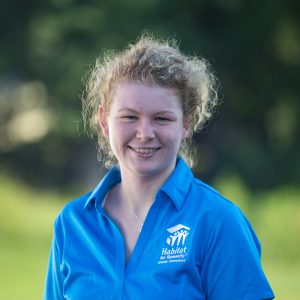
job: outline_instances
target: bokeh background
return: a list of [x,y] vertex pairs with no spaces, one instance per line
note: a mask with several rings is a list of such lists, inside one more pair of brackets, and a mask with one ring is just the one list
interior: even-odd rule
[[188,54],[198,54],[211,62],[222,84],[221,95],[223,104],[213,120],[195,138],[198,145],[198,163],[194,171],[197,176],[215,187],[241,207],[252,223],[263,245],[262,264],[278,299],[293,300],[300,299],[300,146],[300,104],[300,2],[295,0],[252,1],[240,0],[126,0],[43,0],[2,0],[0,4],[0,262],[0,300],[30,300],[42,298],[54,217],[66,202],[92,188],[103,174],[104,170],[97,162],[92,143],[83,132],[80,98],[83,90],[83,77],[104,49],[123,49],[127,42],[134,40],[146,29],[161,37],[171,36],[179,39],[181,50]]

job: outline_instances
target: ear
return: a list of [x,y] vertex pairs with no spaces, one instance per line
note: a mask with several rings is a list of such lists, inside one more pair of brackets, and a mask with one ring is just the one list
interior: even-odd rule
[[102,130],[103,135],[106,137],[110,136],[109,135],[109,130],[107,120],[107,113],[103,106],[99,106],[98,113],[98,121],[100,126]]
[[183,123],[183,140],[189,137],[190,126],[190,122],[189,118],[188,118],[184,120]]

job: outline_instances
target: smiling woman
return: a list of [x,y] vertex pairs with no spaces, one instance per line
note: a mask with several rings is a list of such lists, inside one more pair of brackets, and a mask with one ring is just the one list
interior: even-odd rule
[[95,65],[88,77],[86,92],[83,98],[83,113],[86,129],[95,140],[98,147],[98,152],[99,160],[105,164],[108,168],[118,163],[117,159],[112,151],[108,141],[103,135],[99,126],[98,114],[99,104],[108,113],[113,102],[116,86],[121,83],[127,82],[150,86],[166,87],[176,93],[181,106],[184,119],[188,119],[190,135],[182,144],[179,152],[191,167],[194,163],[192,147],[192,137],[193,133],[201,129],[205,122],[211,117],[218,102],[217,91],[218,81],[211,71],[211,67],[207,61],[193,56],[186,56],[180,52],[175,40],[163,40],[155,39],[149,35],[145,35],[134,44],[129,45],[125,51],[118,53],[109,51],[96,61]]
[[101,160],[111,168],[105,177],[92,192],[69,203],[57,217],[46,282],[45,299],[158,299],[220,300],[245,299],[268,300],[274,297],[260,263],[260,244],[249,222],[237,206],[221,196],[217,191],[195,178],[185,161],[193,162],[188,141],[211,115],[217,102],[215,80],[204,60],[183,55],[174,44],[144,36],[123,52],[98,62],[90,75],[87,87],[87,93],[83,101],[83,111],[86,124],[97,141]]
[[150,178],[155,177],[161,182],[165,181],[175,167],[176,157],[182,142],[188,135],[188,122],[183,120],[183,115],[179,98],[176,92],[176,90],[157,86],[146,86],[141,84],[129,83],[121,83],[115,89],[113,100],[109,113],[107,113],[102,106],[99,111],[100,124],[104,136],[109,139],[111,148],[118,161],[123,177],[131,176],[132,173]]

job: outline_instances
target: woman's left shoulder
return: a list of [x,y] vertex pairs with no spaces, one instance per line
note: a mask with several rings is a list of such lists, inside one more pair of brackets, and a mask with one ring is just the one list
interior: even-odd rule
[[226,210],[230,210],[235,211],[240,209],[231,201],[227,198],[223,196],[220,192],[211,186],[197,178],[194,178],[193,182],[191,187],[189,196],[194,199],[196,199],[199,204],[209,209],[213,209],[217,211],[219,210],[223,211]]

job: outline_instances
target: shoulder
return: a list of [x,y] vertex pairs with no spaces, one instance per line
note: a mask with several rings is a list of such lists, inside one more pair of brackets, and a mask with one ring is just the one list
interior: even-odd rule
[[247,245],[253,248],[253,247],[257,249],[258,253],[260,253],[260,243],[251,224],[245,215],[238,206],[226,198],[216,190],[207,184],[198,179],[195,179],[192,186],[190,193],[192,201],[189,202],[194,204],[194,211],[198,211],[199,220],[201,235],[202,237],[206,237],[210,241],[210,245],[222,245],[226,248],[228,248],[228,242],[233,247],[241,247]]
[[72,220],[76,219],[82,215],[84,211],[86,203],[92,193],[93,192],[89,192],[89,193],[84,194],[72,200],[65,205],[61,210],[55,220],[55,226],[62,226],[66,223],[70,222]]
[[235,204],[225,197],[218,191],[211,186],[205,183],[198,178],[194,178],[190,190],[189,197],[192,198],[194,202],[196,202],[199,208],[201,207],[202,210],[206,210],[218,212],[223,212],[229,210],[239,210]]
[[230,235],[230,233],[240,231],[240,232],[249,236],[255,236],[254,231],[248,219],[238,206],[226,198],[219,192],[209,185],[196,178],[193,181],[188,198],[187,204],[191,209],[197,215],[202,228],[206,228],[207,232],[213,233],[217,236],[225,232]]

